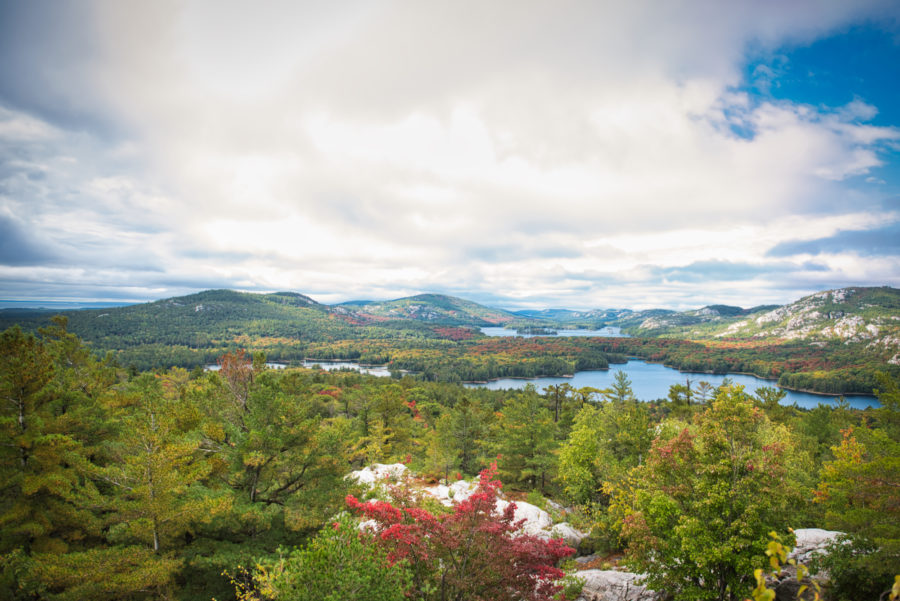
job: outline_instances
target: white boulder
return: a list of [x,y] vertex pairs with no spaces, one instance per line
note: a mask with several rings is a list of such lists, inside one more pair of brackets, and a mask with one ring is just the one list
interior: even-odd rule
[[[514,522],[525,520],[520,530],[524,533],[539,536],[543,535],[549,539],[549,529],[552,525],[552,520],[547,512],[534,505],[524,502],[515,502],[516,507],[514,515]],[[497,513],[502,513],[510,503],[505,500],[498,498],[496,508]]]
[[386,480],[397,480],[403,477],[408,471],[406,466],[400,463],[390,464],[380,464],[376,463],[359,470],[351,472],[346,478],[353,479],[362,484],[372,487],[377,483]]
[[458,502],[468,498],[477,490],[477,483],[460,480],[448,485],[441,484],[422,488],[423,492],[433,497],[446,506],[452,506],[453,502]]
[[580,571],[577,575],[585,581],[581,594],[576,601],[656,601],[662,597],[659,593],[652,591],[637,582],[641,575],[621,571],[592,569]]
[[578,530],[566,522],[563,522],[552,526],[551,531],[552,538],[561,538],[565,540],[566,544],[573,548],[577,549],[587,534]]
[[[514,522],[524,521],[519,532],[548,539],[553,538],[563,538],[570,546],[577,547],[586,534],[575,529],[565,522],[554,526],[553,521],[548,512],[532,504],[525,502],[515,502]],[[346,478],[354,480],[370,489],[386,481],[398,481],[409,475],[407,467],[399,463],[394,464],[374,464],[348,474]],[[448,485],[442,484],[421,487],[417,490],[434,498],[444,505],[449,507],[468,498],[477,491],[478,481],[459,480]],[[511,502],[498,497],[495,511],[501,515]]]
[[816,528],[807,528],[805,529],[797,529],[794,531],[796,538],[796,543],[789,556],[804,564],[810,560],[813,555],[819,553],[824,554],[827,546],[839,536],[844,533],[837,531],[833,531]]

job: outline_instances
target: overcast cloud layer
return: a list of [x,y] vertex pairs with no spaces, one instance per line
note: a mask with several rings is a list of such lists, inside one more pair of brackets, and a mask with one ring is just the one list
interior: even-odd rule
[[391,298],[422,292],[445,292],[501,307],[695,307],[709,303],[749,305],[786,302],[820,289],[849,285],[900,285],[900,123],[885,119],[898,109],[868,97],[866,85],[805,103],[774,94],[793,51],[852,31],[890,42],[894,54],[872,56],[888,80],[899,81],[900,12],[894,0],[861,2],[406,2],[274,3],[195,2],[3,3],[0,15],[0,298],[18,300],[151,300],[219,286],[254,291],[295,290],[324,302]]

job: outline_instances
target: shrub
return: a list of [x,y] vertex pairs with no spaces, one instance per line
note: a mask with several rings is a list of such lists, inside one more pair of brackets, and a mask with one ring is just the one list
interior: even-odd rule
[[556,566],[561,559],[575,552],[560,539],[545,540],[518,532],[521,522],[514,522],[515,503],[508,504],[500,515],[496,513],[500,482],[494,479],[496,464],[482,472],[476,492],[455,505],[453,513],[437,516],[417,506],[407,491],[398,488],[391,492],[398,506],[382,501],[362,503],[352,496],[347,497],[348,505],[356,512],[374,521],[378,525],[372,539],[387,553],[388,562],[407,562],[413,577],[411,597],[424,600],[437,599],[464,599],[468,601],[550,601],[563,591],[563,586],[557,582],[566,574]]
[[403,562],[389,562],[384,551],[376,545],[371,544],[371,535],[358,531],[354,520],[345,514],[331,525],[325,527],[304,549],[294,549],[279,559],[259,564],[253,572],[252,585],[239,587],[238,598],[242,601],[275,600],[280,601],[345,601],[349,599],[364,599],[368,601],[404,601],[411,582],[409,571]]

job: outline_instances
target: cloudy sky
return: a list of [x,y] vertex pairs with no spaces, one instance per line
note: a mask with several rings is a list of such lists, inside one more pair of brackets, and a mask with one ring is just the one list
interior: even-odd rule
[[900,6],[895,0],[837,1],[453,2],[52,2],[0,2],[0,301],[144,301],[221,287],[253,291],[294,290],[323,302],[393,298],[426,291],[449,293],[499,307],[696,307],[709,303],[748,305],[787,302],[814,291],[848,285],[900,285]]

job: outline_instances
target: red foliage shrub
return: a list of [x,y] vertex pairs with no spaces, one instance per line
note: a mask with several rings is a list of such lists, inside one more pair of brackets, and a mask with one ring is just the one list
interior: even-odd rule
[[407,561],[414,574],[412,597],[426,599],[465,599],[469,601],[502,601],[506,600],[551,601],[562,589],[556,582],[565,575],[555,564],[575,552],[560,539],[546,540],[519,532],[522,522],[514,521],[516,505],[510,502],[500,514],[496,513],[500,481],[495,479],[496,464],[489,469],[482,471],[476,492],[455,505],[452,514],[436,516],[414,505],[408,492],[395,488],[392,493],[402,509],[382,501],[359,502],[354,496],[347,496],[347,504],[354,511],[376,522],[378,533],[372,535],[372,542],[386,548],[390,562]]

